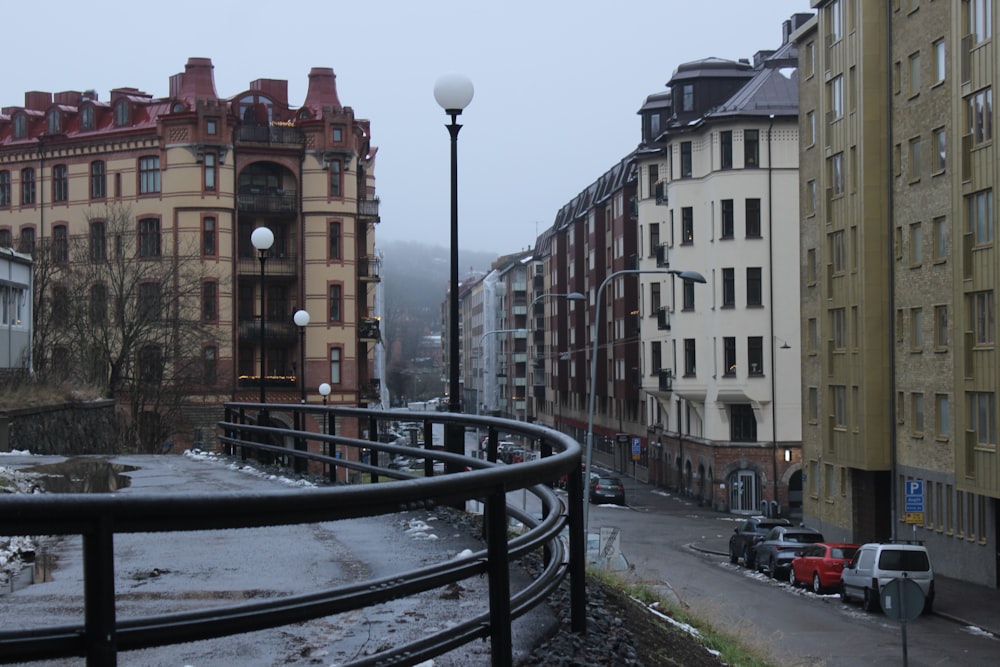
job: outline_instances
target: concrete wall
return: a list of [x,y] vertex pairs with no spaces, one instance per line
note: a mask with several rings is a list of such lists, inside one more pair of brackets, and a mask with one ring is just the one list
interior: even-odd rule
[[105,454],[118,454],[118,435],[114,401],[109,399],[79,403],[68,403],[11,410],[0,411],[0,451],[24,450],[35,454],[56,455]]

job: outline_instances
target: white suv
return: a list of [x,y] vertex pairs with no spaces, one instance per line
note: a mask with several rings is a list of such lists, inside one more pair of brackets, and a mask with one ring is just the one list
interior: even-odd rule
[[923,592],[925,598],[923,613],[928,614],[932,612],[935,591],[933,571],[928,553],[923,545],[900,543],[868,543],[859,548],[850,563],[845,566],[841,574],[841,599],[845,602],[854,597],[860,598],[866,611],[881,611],[880,596],[880,589],[892,580],[905,576],[918,584]]

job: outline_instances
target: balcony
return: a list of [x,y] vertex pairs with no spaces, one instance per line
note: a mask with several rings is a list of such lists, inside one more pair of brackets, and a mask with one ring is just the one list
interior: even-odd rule
[[376,343],[381,341],[380,330],[380,320],[377,318],[364,318],[359,321],[358,328],[358,337],[359,341],[374,342]]
[[[298,385],[296,376],[274,376],[268,375],[265,379],[265,386],[272,388],[294,388]],[[238,378],[238,387],[243,388],[260,387],[260,375],[240,375]]]
[[[285,321],[268,319],[264,325],[264,337],[267,342],[282,342],[293,343],[297,337],[297,329],[290,314]],[[260,318],[239,319],[239,341],[252,343],[260,340]]]
[[237,196],[237,206],[240,213],[275,216],[294,215],[298,213],[298,193],[294,190],[273,189],[266,191],[261,188],[247,188],[246,191],[241,191]]
[[281,126],[261,125],[243,125],[238,129],[237,142],[258,144],[304,146],[305,142],[305,134],[297,128]]
[[670,245],[666,243],[663,243],[656,246],[656,264],[657,268],[667,268],[670,266],[669,257],[669,253]]
[[363,221],[376,223],[380,221],[379,212],[379,198],[371,199],[362,199],[358,200],[358,218]]
[[360,258],[357,263],[358,277],[362,282],[377,283],[381,281],[379,273],[380,263],[377,257],[369,256]]
[[[272,252],[267,258],[264,269],[265,276],[274,277],[294,277],[298,275],[297,268],[298,263],[296,253],[276,253]],[[239,259],[238,268],[240,276],[260,276],[260,265],[259,258],[255,256],[247,257],[242,255]]]
[[672,369],[661,369],[659,372],[659,384],[658,389],[662,392],[668,393],[672,392],[672,383],[674,375]]

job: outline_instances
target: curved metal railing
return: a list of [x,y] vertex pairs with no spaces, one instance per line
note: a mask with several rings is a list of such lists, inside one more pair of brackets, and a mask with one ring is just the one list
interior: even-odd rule
[[[585,562],[581,452],[577,442],[553,430],[522,422],[452,413],[419,413],[303,405],[270,405],[229,403],[218,440],[228,454],[291,466],[301,472],[312,468],[337,481],[339,467],[358,483],[338,484],[297,494],[286,491],[254,493],[145,494],[141,495],[87,494],[16,495],[0,498],[0,535],[83,535],[84,624],[0,631],[0,663],[85,655],[88,665],[116,665],[118,652],[212,638],[269,628],[359,609],[485,575],[489,584],[489,609],[448,629],[349,663],[353,665],[402,665],[427,660],[480,638],[491,638],[493,665],[511,664],[511,621],[540,604],[570,575],[572,630],[585,632]],[[482,500],[485,549],[465,557],[422,567],[381,579],[353,583],[318,592],[197,611],[118,620],[116,616],[114,576],[114,535],[124,533],[189,531],[301,524],[392,514],[435,505],[456,505],[468,500]],[[431,448],[433,424],[442,424],[463,439],[466,426],[486,430],[487,461]],[[427,445],[422,449],[377,441],[381,421],[402,418],[421,423]],[[496,464],[496,450],[500,432],[526,438],[538,445],[542,458],[513,465]],[[545,554],[543,571],[523,590],[510,592],[510,564],[541,548]],[[325,426],[355,419],[361,438],[280,426],[282,420],[303,426],[311,417]],[[506,493],[524,488],[540,500],[541,518],[507,505]],[[378,464],[394,455],[424,458],[423,475]],[[550,486],[565,476],[570,496],[565,507]],[[528,528],[524,534],[508,537],[508,517],[514,517]],[[435,475],[435,461],[461,473]],[[568,532],[568,544],[559,535]]]

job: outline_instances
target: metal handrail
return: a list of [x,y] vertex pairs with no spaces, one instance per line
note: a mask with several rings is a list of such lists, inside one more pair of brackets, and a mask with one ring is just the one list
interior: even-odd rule
[[[569,573],[573,631],[585,632],[585,558],[582,511],[583,489],[580,446],[568,436],[535,424],[452,413],[372,410],[295,404],[274,405],[228,403],[219,440],[230,454],[287,460],[298,470],[305,460],[369,473],[373,483],[383,476],[395,482],[332,486],[298,494],[285,491],[256,493],[140,494],[124,497],[111,494],[12,495],[0,499],[0,535],[83,535],[84,556],[84,624],[0,631],[0,663],[84,655],[88,665],[115,665],[118,652],[217,637],[284,625],[362,608],[486,574],[490,583],[489,610],[458,625],[349,664],[354,665],[409,664],[434,657],[479,638],[491,637],[493,665],[511,664],[511,621],[544,601]],[[483,500],[486,549],[466,557],[426,566],[379,580],[361,582],[308,594],[198,611],[116,620],[113,535],[121,533],[188,531],[301,524],[389,514],[471,499]],[[423,450],[363,439],[254,424],[260,414],[293,416],[296,424],[305,424],[304,414],[322,414],[326,420],[357,418],[376,439],[378,420],[399,419],[423,422],[427,445]],[[488,462],[429,448],[431,425],[437,423],[486,428],[490,445]],[[544,457],[510,466],[495,464],[500,431],[537,440]],[[544,547],[546,555],[543,571],[526,589],[510,594],[509,564]],[[377,466],[377,451],[425,457],[425,477]],[[539,498],[542,506],[541,520],[506,505],[506,493],[523,488]],[[308,451],[307,443],[371,450],[373,464]],[[566,474],[570,483],[568,508],[553,494],[550,485]],[[469,472],[433,476],[434,461],[452,462]],[[529,528],[523,535],[507,538],[507,517],[514,516]],[[267,442],[272,437],[297,443],[294,450]],[[568,528],[568,547],[559,535]]]

